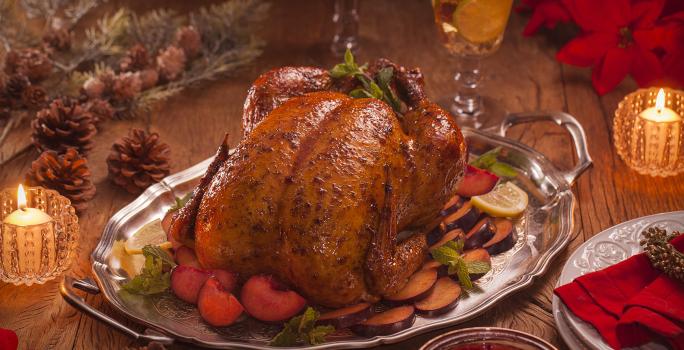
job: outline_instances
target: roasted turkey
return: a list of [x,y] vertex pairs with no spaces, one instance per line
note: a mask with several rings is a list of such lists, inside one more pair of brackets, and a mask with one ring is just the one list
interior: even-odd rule
[[401,289],[427,256],[426,232],[437,222],[441,205],[453,195],[465,167],[466,148],[462,134],[451,116],[425,96],[422,75],[418,69],[408,70],[381,58],[367,70],[371,75],[383,67],[393,67],[393,88],[404,104],[402,113],[397,113],[383,101],[372,98],[353,99],[345,93],[355,86],[353,81],[332,79],[326,70],[310,67],[285,67],[272,70],[260,76],[250,89],[244,107],[243,121],[244,137],[231,153],[225,140],[189,202],[173,218],[171,231],[174,238],[194,248],[202,267],[230,269],[246,277],[255,274],[271,274],[302,294],[312,303],[330,307],[338,307],[362,301],[375,301]]

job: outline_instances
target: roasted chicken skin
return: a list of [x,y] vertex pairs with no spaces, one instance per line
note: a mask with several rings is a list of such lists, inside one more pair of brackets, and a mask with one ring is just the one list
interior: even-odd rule
[[[421,73],[416,69],[409,71],[386,60],[377,60],[369,71],[385,66],[394,67],[394,85],[408,109],[401,117],[385,103],[376,99],[355,99],[334,90],[339,89],[324,70],[307,67],[284,67],[266,73],[257,80],[248,95],[243,116],[245,136],[230,155],[225,141],[194,194],[193,199],[174,216],[170,230],[176,239],[194,247],[200,262],[205,268],[225,268],[247,276],[260,273],[273,274],[302,294],[312,303],[330,307],[338,307],[362,301],[374,301],[397,292],[423,263],[427,253],[426,231],[436,219],[441,206],[454,192],[465,165],[466,148],[460,130],[448,113],[425,97]],[[398,233],[402,231],[418,232],[399,242]]]

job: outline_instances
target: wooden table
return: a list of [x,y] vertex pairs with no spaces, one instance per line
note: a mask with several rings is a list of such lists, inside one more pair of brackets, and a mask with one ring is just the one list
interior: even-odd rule
[[[529,288],[510,297],[478,318],[457,327],[498,326],[522,330],[541,337],[560,347],[565,347],[555,327],[551,312],[552,290],[565,260],[576,247],[590,237],[608,227],[640,216],[684,208],[684,176],[662,179],[642,176],[628,169],[612,147],[612,119],[617,103],[637,86],[629,79],[608,95],[599,98],[590,85],[590,71],[562,65],[555,60],[555,54],[562,43],[557,37],[542,34],[529,39],[520,34],[528,17],[514,13],[511,18],[501,50],[486,61],[483,72],[486,79],[484,90],[487,106],[486,124],[495,126],[505,112],[540,110],[561,110],[571,113],[582,123],[586,131],[594,166],[580,178],[574,189],[579,204],[576,211],[576,228],[569,246],[553,263],[549,271]],[[262,35],[269,41],[264,54],[256,63],[231,77],[191,90],[160,104],[149,120],[109,121],[95,138],[96,146],[88,157],[98,193],[80,219],[82,234],[76,260],[68,274],[79,277],[90,276],[90,253],[97,243],[104,225],[115,212],[135,198],[108,181],[105,159],[114,140],[122,136],[133,126],[157,131],[172,148],[173,172],[180,171],[213,154],[224,132],[229,131],[231,143],[237,143],[240,137],[240,115],[247,88],[260,73],[270,68],[285,65],[312,65],[330,67],[337,61],[326,49],[332,33],[332,2],[289,0],[274,3]],[[447,104],[455,88],[452,78],[456,63],[437,42],[429,1],[374,0],[362,2],[360,31],[362,51],[358,58],[363,62],[383,55],[403,65],[421,67],[425,76],[429,94],[443,105]],[[114,349],[140,346],[130,339],[80,313],[64,302],[58,292],[58,280],[43,285],[20,287],[0,283],[0,327],[13,329],[18,333],[22,349]],[[543,152],[561,169],[569,169],[575,160],[569,136],[553,123],[513,128],[511,136]],[[19,155],[1,168],[0,187],[15,187],[38,154],[32,150]],[[446,331],[441,329],[383,349],[415,349],[431,338]],[[105,303],[102,297],[88,295],[87,302],[136,329],[140,327],[124,319]],[[137,11],[145,11],[164,2],[129,2]],[[182,11],[198,5],[177,1],[174,7]],[[111,2],[105,8],[95,10],[94,17],[119,5]]]

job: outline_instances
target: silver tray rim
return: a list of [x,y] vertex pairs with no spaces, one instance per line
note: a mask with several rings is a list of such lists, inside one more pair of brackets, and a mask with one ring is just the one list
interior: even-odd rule
[[[533,265],[512,284],[501,289],[478,308],[452,318],[439,319],[421,326],[413,326],[396,334],[372,337],[362,341],[339,341],[306,347],[310,349],[362,348],[396,343],[430,331],[463,323],[485,312],[506,297],[532,284],[534,279],[547,271],[550,263],[569,242],[575,227],[574,213],[576,206],[576,200],[571,190],[571,182],[590,166],[591,160],[586,149],[586,140],[580,124],[571,115],[560,112],[536,112],[509,115],[504,121],[498,134],[493,132],[467,128],[462,129],[465,138],[470,134],[485,138],[523,153],[551,171],[543,174],[558,186],[556,205],[563,206],[562,210],[567,214],[561,221],[558,234],[544,254],[540,254]],[[213,158],[212,157],[178,173],[169,176],[157,184],[151,186],[132,202],[121,209],[111,217],[104,229],[100,241],[91,254],[93,274],[98,286],[104,297],[118,312],[139,323],[181,341],[212,348],[271,349],[278,349],[274,347],[233,341],[217,342],[206,341],[195,337],[187,337],[131,314],[124,306],[117,302],[112,289],[103,281],[107,268],[104,255],[110,246],[120,223],[146,207],[154,198],[168,191],[174,193],[173,184],[182,181],[188,176],[206,168]],[[567,127],[566,123],[579,129],[581,140],[570,129],[581,163],[571,172],[561,172],[542,154],[528,146],[504,137],[506,129],[513,124],[528,122],[538,120],[550,120]],[[535,120],[521,120],[526,118]]]

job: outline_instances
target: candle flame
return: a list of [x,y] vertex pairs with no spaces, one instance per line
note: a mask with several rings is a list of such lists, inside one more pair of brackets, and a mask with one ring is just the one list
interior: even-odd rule
[[665,96],[664,89],[660,88],[656,98],[655,107],[658,113],[661,113],[662,111],[665,107]]
[[27,203],[26,194],[24,189],[22,185],[20,184],[18,188],[17,195],[17,199],[18,209],[24,209],[27,207]]

